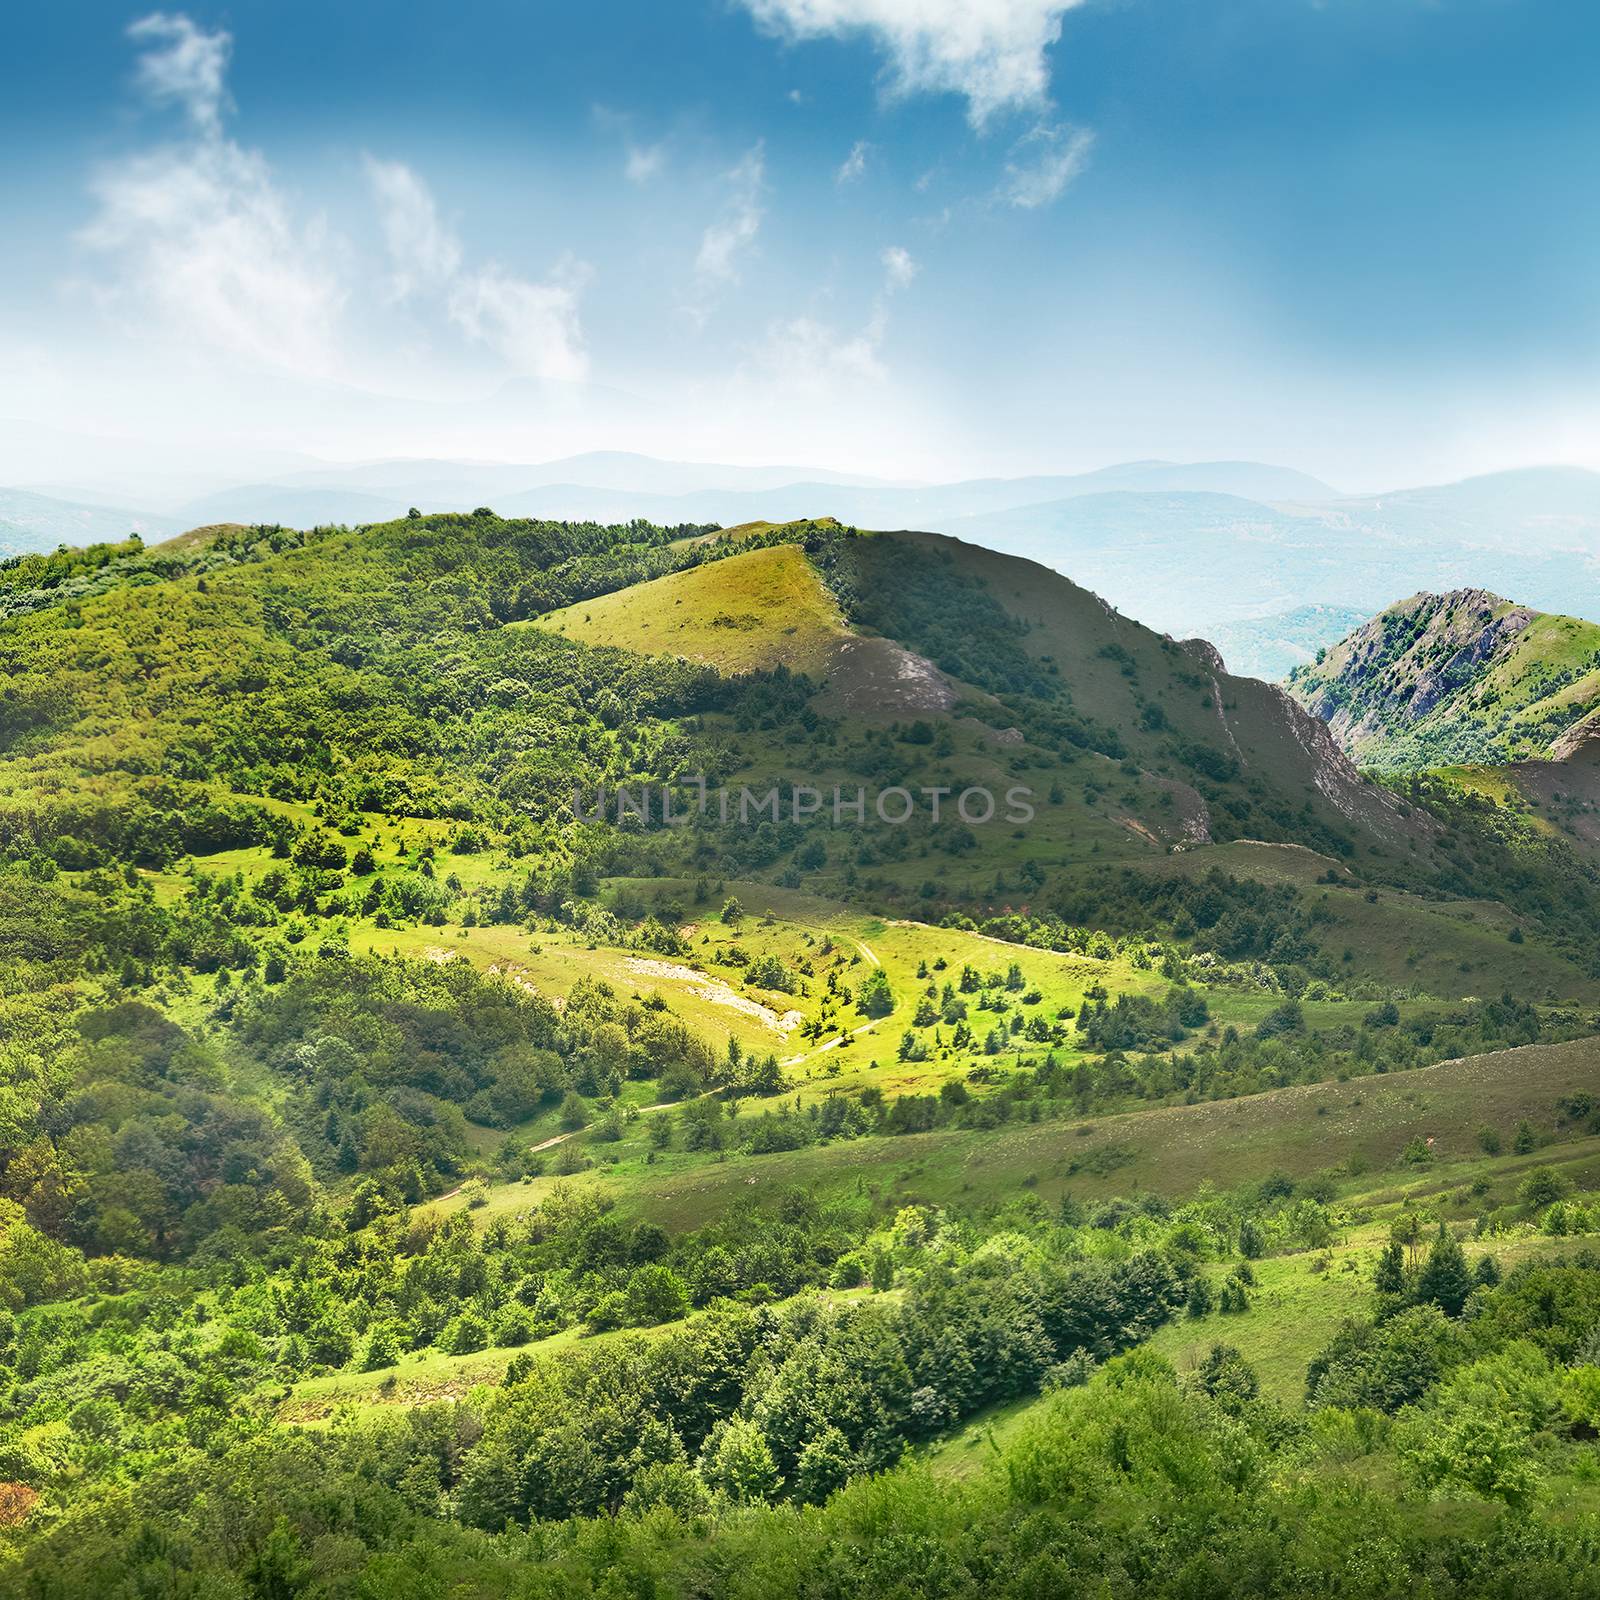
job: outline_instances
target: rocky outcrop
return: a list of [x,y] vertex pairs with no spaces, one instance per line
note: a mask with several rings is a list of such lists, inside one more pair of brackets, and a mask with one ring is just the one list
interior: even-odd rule
[[1209,671],[1220,673],[1227,671],[1224,659],[1220,651],[1206,639],[1196,637],[1176,642],[1179,649],[1196,660]]
[[1441,595],[1418,594],[1380,614],[1335,646],[1321,666],[1294,675],[1293,683],[1307,709],[1328,723],[1340,745],[1348,749],[1393,726],[1420,721],[1447,699],[1477,679],[1488,664],[1508,654],[1537,613],[1480,589],[1462,589]]

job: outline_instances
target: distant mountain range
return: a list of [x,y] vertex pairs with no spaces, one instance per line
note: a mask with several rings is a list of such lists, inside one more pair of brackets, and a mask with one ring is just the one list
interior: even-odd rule
[[80,502],[16,489],[0,488],[0,556],[47,550],[64,543],[74,545],[122,539],[135,532],[148,537],[165,537],[189,525],[181,520],[99,503]]
[[181,505],[174,514],[197,523],[219,520],[348,522],[378,520],[402,514],[413,505],[426,512],[490,503],[501,515],[729,524],[758,520],[784,521],[815,514],[818,508],[860,526],[899,528],[1003,512],[1019,507],[1109,493],[1158,494],[1185,491],[1326,503],[1338,498],[1335,490],[1302,473],[1252,463],[1130,463],[1080,475],[977,479],[939,485],[913,485],[782,466],[748,468],[668,462],[607,451],[531,466],[404,461],[300,473],[212,493]]
[[360,525],[420,511],[490,507],[505,516],[728,525],[828,515],[865,528],[927,528],[1052,566],[1158,630],[1214,639],[1234,668],[1275,678],[1406,593],[1474,587],[1515,594],[1534,607],[1600,618],[1600,474],[1567,467],[1532,468],[1356,498],[1303,473],[1257,462],[1130,462],[1083,474],[975,479],[943,484],[891,482],[785,465],[756,467],[664,461],[625,452],[598,452],[533,465],[414,459],[301,469],[143,510],[63,485],[0,491],[0,554],[139,533],[156,537],[217,522]]

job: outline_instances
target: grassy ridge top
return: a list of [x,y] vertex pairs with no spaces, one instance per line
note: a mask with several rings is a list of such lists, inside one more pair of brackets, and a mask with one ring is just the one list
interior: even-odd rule
[[528,624],[582,643],[610,645],[647,654],[669,654],[712,665],[727,673],[779,667],[821,678],[825,675],[849,632],[837,603],[797,545],[773,545],[665,576],[547,613]]

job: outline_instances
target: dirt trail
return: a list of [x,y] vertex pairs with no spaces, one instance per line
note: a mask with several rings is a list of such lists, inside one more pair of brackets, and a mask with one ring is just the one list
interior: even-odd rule
[[[559,1145],[578,1134],[588,1131],[592,1124],[586,1124],[581,1128],[565,1131],[549,1137],[528,1149],[530,1154],[538,1153]],[[656,1103],[638,1108],[638,1114],[643,1115],[671,1110],[676,1107],[688,1104],[691,1100],[707,1097],[703,1094],[686,1100]],[[458,1193],[461,1185],[440,1198],[447,1199]],[[716,1091],[705,1091],[710,1094]]]
[[786,1067],[800,1064],[816,1056],[837,1048],[846,1042],[848,1038],[858,1036],[871,1030],[877,1026],[878,1022],[888,1020],[887,1017],[866,1022],[850,1030],[848,1034],[840,1034],[808,1052],[782,1061],[780,1065]]
[[758,1021],[775,1033],[786,1036],[804,1021],[802,1012],[793,1009],[781,1014],[753,999],[737,993],[726,982],[694,968],[657,959],[630,956],[624,961],[627,969],[638,975],[662,978],[688,985],[692,993],[715,1004],[726,1006]]

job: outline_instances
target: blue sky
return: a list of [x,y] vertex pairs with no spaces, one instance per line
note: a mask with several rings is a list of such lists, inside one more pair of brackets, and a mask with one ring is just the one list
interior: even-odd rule
[[598,447],[725,460],[806,462],[899,478],[1074,469],[1137,456],[1267,458],[1363,489],[1550,459],[1600,466],[1600,96],[1600,10],[1588,0],[600,0],[586,4],[245,1],[158,12],[95,0],[24,1],[11,15],[0,71],[0,383],[12,450],[0,440],[0,479],[60,474],[52,449],[79,433],[239,462],[435,453],[528,461]]

